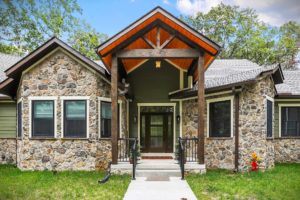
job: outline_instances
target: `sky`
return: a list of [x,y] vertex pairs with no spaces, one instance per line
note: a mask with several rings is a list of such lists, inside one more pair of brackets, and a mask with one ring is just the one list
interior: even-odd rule
[[157,6],[161,6],[162,7],[176,16],[183,15],[194,15],[198,12],[202,12],[206,13],[213,7],[222,2],[225,4],[240,6],[242,8],[252,8],[256,10],[260,19],[274,26],[279,26],[288,21],[293,20],[300,23],[300,0],[77,0],[83,10],[81,17],[87,21],[94,28],[99,32],[107,34],[108,36],[112,36]]

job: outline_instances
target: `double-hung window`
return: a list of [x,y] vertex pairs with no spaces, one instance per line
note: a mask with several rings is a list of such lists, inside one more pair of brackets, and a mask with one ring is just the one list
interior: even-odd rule
[[232,116],[233,112],[232,111],[232,97],[228,98],[217,100],[219,99],[208,101],[207,107],[208,111],[207,110],[208,116],[208,133],[209,137],[231,137],[232,135],[232,127],[233,129]]
[[280,105],[279,109],[281,109],[281,136],[284,137],[289,137],[294,136],[299,137],[300,135],[300,106],[291,106],[281,107]]
[[63,102],[64,106],[63,123],[64,130],[63,128],[64,136],[64,137],[69,138],[86,138],[87,136],[87,100],[64,100]]
[[[100,98],[99,106],[100,106],[99,117],[100,115],[99,124],[100,128],[99,129],[101,138],[110,138],[112,133],[111,132],[111,121],[112,117],[111,104],[111,100],[108,98]],[[120,135],[120,120],[121,118],[120,113],[121,103],[119,100],[118,105],[118,135]]]
[[[32,100],[31,103],[31,111],[32,109],[31,118],[31,128],[32,132],[31,133],[32,137],[54,137],[55,126],[54,119],[54,100]],[[21,130],[21,128],[18,129]]]

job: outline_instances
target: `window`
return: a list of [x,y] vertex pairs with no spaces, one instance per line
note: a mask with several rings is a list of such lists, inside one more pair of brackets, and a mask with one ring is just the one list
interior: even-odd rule
[[281,111],[281,136],[285,137],[288,136],[300,136],[300,107],[280,107]]
[[273,102],[271,100],[267,99],[267,137],[273,137]]
[[17,105],[17,137],[20,137],[18,138],[22,137],[22,101],[20,101]]
[[54,101],[52,100],[33,100],[32,103],[32,136],[35,137],[54,137]]
[[108,102],[101,101],[101,138],[107,138],[111,137],[111,104],[112,103]]
[[87,101],[85,100],[65,100],[64,103],[64,137],[73,138],[86,138],[87,136]]
[[208,109],[209,117],[208,121],[209,125],[208,124],[209,133],[209,137],[231,137],[232,129],[231,114],[232,116],[231,105],[232,100],[224,100],[226,101],[210,102],[208,105]]
[[[111,99],[107,98],[99,97],[100,101],[99,105],[100,107],[99,111],[100,113],[99,125],[100,137],[103,138],[110,138],[111,136],[111,120],[112,116],[111,105]],[[121,131],[120,128],[121,128],[120,123],[121,116],[120,110],[121,106],[121,102],[119,100],[118,105],[118,131],[119,129],[118,135],[119,135]]]

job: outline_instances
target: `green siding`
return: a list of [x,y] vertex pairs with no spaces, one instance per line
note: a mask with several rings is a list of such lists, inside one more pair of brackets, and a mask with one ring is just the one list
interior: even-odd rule
[[1,103],[0,101],[0,138],[11,138],[16,137],[16,104],[14,103]]
[[[137,123],[134,123],[133,120],[134,116],[137,116],[138,109],[137,108],[137,103],[170,103],[168,93],[179,89],[180,79],[180,74],[179,70],[167,62],[163,61],[162,60],[160,69],[155,68],[155,60],[150,60],[129,74],[128,75],[128,81],[130,84],[130,93],[133,97],[133,101],[130,103],[130,107],[129,114],[130,112],[129,123],[130,127],[129,128],[130,136],[137,136]],[[179,108],[178,102],[176,105],[176,115],[178,114]],[[179,130],[178,124],[176,124],[176,130],[178,135]],[[186,72],[184,75],[186,80]]]

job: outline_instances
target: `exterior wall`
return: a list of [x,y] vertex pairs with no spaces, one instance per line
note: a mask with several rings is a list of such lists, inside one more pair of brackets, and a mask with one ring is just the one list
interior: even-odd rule
[[279,123],[281,123],[279,120],[279,104],[290,105],[296,105],[294,104],[300,105],[300,99],[284,100],[282,100],[278,99],[275,103],[275,115],[274,113],[275,121],[275,128],[274,133],[275,141],[274,139],[275,153],[275,161],[278,162],[282,163],[293,162],[300,163],[300,138],[298,137],[294,137],[290,138],[286,137],[279,137]]
[[[234,169],[234,151],[235,153],[234,144],[234,136],[229,138],[212,138],[208,137],[207,124],[207,103],[205,106],[205,119],[204,117],[205,125],[204,129],[205,133],[205,163],[207,168],[213,168]],[[197,98],[192,100],[183,101],[182,108],[182,118],[183,136],[197,136],[198,122]],[[215,96],[214,98],[225,97],[227,96]],[[213,99],[211,98],[206,98],[206,100]],[[234,102],[232,108],[234,111]],[[233,126],[233,133],[234,131],[234,123]]]
[[266,132],[267,123],[266,114],[266,96],[273,98],[275,93],[274,85],[271,78],[267,77],[262,79],[254,84],[246,85],[240,95],[240,113],[239,111],[240,119],[239,125],[240,127],[239,132],[240,136],[239,143],[239,166],[241,170],[246,170],[250,164],[251,158],[251,153],[256,152],[261,159],[260,168],[270,168],[274,166],[275,156],[273,141],[272,139],[268,140]]
[[[274,166],[275,153],[273,140],[266,140],[266,95],[272,98],[274,97],[275,92],[273,83],[271,79],[267,77],[251,85],[246,85],[240,94],[239,117],[239,163],[239,170],[247,170],[250,165],[251,155],[252,152],[256,152],[262,159],[260,166],[263,168],[269,168]],[[235,141],[235,136],[228,138],[211,138],[207,137],[207,108],[205,108],[205,163],[208,168],[215,168],[234,169]],[[197,111],[197,99],[193,100],[183,101],[183,110],[182,114],[183,122],[183,132],[184,136],[197,136],[197,126],[198,128],[197,119],[198,118]],[[234,128],[235,128],[234,120],[235,116],[233,115],[233,133],[235,132]],[[218,98],[222,96],[214,96],[213,98]],[[233,113],[235,106],[233,101]],[[207,100],[213,97],[210,97],[205,99]]]
[[0,164],[16,164],[16,139],[14,138],[0,138]]
[[[18,99],[22,98],[23,104],[23,113],[22,117],[23,123],[23,135],[22,139],[18,141],[18,167],[24,170],[34,170],[32,169],[42,170],[46,169],[51,170],[93,170],[106,167],[108,162],[111,158],[111,143],[109,139],[99,139],[98,122],[99,122],[98,97],[110,97],[110,85],[101,78],[98,74],[82,65],[65,52],[58,50],[32,68],[23,74],[18,92]],[[53,139],[45,139],[29,138],[30,125],[29,104],[29,98],[35,96],[58,96],[56,110],[57,110],[56,123],[57,137]],[[88,110],[89,114],[88,134],[88,138],[76,139],[71,139],[63,138],[61,129],[62,129],[61,96],[89,96],[89,106]],[[125,120],[126,117],[126,104],[123,100],[122,107],[122,115]],[[126,131],[126,126],[122,125],[122,130]],[[126,125],[126,120],[121,121]]]

